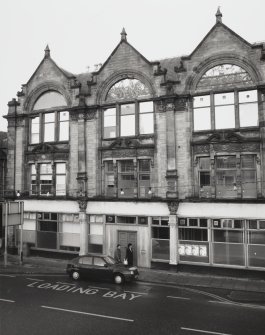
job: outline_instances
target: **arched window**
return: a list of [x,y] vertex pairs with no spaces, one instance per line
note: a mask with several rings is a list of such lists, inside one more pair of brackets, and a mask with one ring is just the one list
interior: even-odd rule
[[233,64],[221,64],[210,69],[203,74],[197,85],[197,89],[201,91],[209,91],[209,93],[193,97],[193,111],[194,131],[217,129],[224,129],[255,126],[258,126],[258,97],[257,90],[253,89],[247,90],[247,87],[251,87],[254,84],[249,74],[242,68]]
[[55,91],[47,91],[38,98],[33,107],[33,116],[30,123],[30,144],[36,144],[42,142],[67,141],[69,140],[69,112],[65,110],[67,106],[67,103],[63,95]]
[[109,90],[105,101],[110,103],[109,107],[103,110],[103,138],[111,138],[127,136],[134,136],[148,134],[152,134],[154,131],[154,119],[153,102],[146,100],[151,97],[151,94],[149,88],[137,79],[124,79],[115,83]]
[[136,79],[125,79],[118,82],[111,87],[107,95],[107,101],[116,100],[114,101],[126,100],[137,99],[150,96],[150,93],[148,88],[140,81]]

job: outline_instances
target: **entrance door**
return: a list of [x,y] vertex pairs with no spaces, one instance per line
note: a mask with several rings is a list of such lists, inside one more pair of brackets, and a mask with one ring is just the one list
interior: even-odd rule
[[118,231],[118,242],[121,246],[121,255],[122,261],[125,257],[126,253],[126,249],[129,243],[133,244],[132,245],[133,251],[133,264],[136,265],[137,265],[137,232],[125,231]]

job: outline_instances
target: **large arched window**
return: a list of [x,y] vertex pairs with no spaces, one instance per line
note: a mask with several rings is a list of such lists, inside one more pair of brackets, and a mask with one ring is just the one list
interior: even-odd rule
[[105,101],[110,103],[110,107],[103,109],[103,138],[111,138],[127,136],[132,136],[148,134],[152,134],[154,131],[154,119],[153,102],[147,99],[151,97],[150,89],[140,81],[136,79],[123,79],[114,84],[109,90]]
[[63,95],[55,91],[47,91],[38,98],[33,107],[33,115],[35,115],[31,118],[30,129],[30,143],[34,144],[42,142],[68,141],[69,137],[69,112],[65,110],[67,106],[67,103]]
[[209,94],[195,96],[193,100],[193,111],[194,131],[208,130],[213,129],[223,129],[258,126],[258,97],[257,90],[253,89],[247,90],[247,87],[253,86],[254,84],[249,74],[242,68],[236,65],[230,64],[223,64],[213,67],[204,73],[197,85],[197,90],[209,91]]

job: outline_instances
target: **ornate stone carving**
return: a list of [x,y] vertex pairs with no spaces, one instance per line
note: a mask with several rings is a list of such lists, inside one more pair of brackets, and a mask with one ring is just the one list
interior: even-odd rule
[[173,201],[169,202],[168,201],[168,206],[170,213],[170,215],[176,215],[179,205],[179,202]]
[[85,212],[87,207],[87,201],[83,199],[81,200],[82,199],[78,200],[78,202],[79,208],[81,212]]
[[210,148],[209,144],[204,144],[202,145],[195,145],[194,148],[194,153],[197,154],[208,153],[210,152]]
[[184,64],[182,60],[180,60],[179,66],[175,66],[174,69],[175,72],[178,73],[185,72],[187,71],[185,67],[184,68]]
[[181,111],[186,110],[187,106],[187,98],[180,98],[176,100],[175,103],[175,111]]
[[260,146],[259,143],[228,143],[224,144],[213,144],[213,150],[217,152],[223,151],[224,152],[238,152],[245,151],[256,152],[260,150]]
[[93,120],[96,118],[96,110],[90,110],[92,111],[84,112],[83,114],[83,118],[88,121]]

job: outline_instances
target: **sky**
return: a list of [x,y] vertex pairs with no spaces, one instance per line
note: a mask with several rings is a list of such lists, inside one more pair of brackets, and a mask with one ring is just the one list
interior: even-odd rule
[[7,131],[7,121],[1,117],[7,114],[8,109],[7,104],[21,89],[21,85],[26,83],[44,57],[44,49],[48,43],[51,51],[51,56],[57,65],[74,74],[94,70],[94,64],[104,63],[120,40],[120,34],[124,26],[127,33],[127,40],[132,45],[150,61],[177,56],[190,54],[200,42],[216,22],[215,14],[219,5],[223,15],[222,22],[250,43],[265,41],[265,0],[123,0],[0,0],[0,40],[1,44],[0,61],[0,76],[1,80],[0,101],[0,131]]

